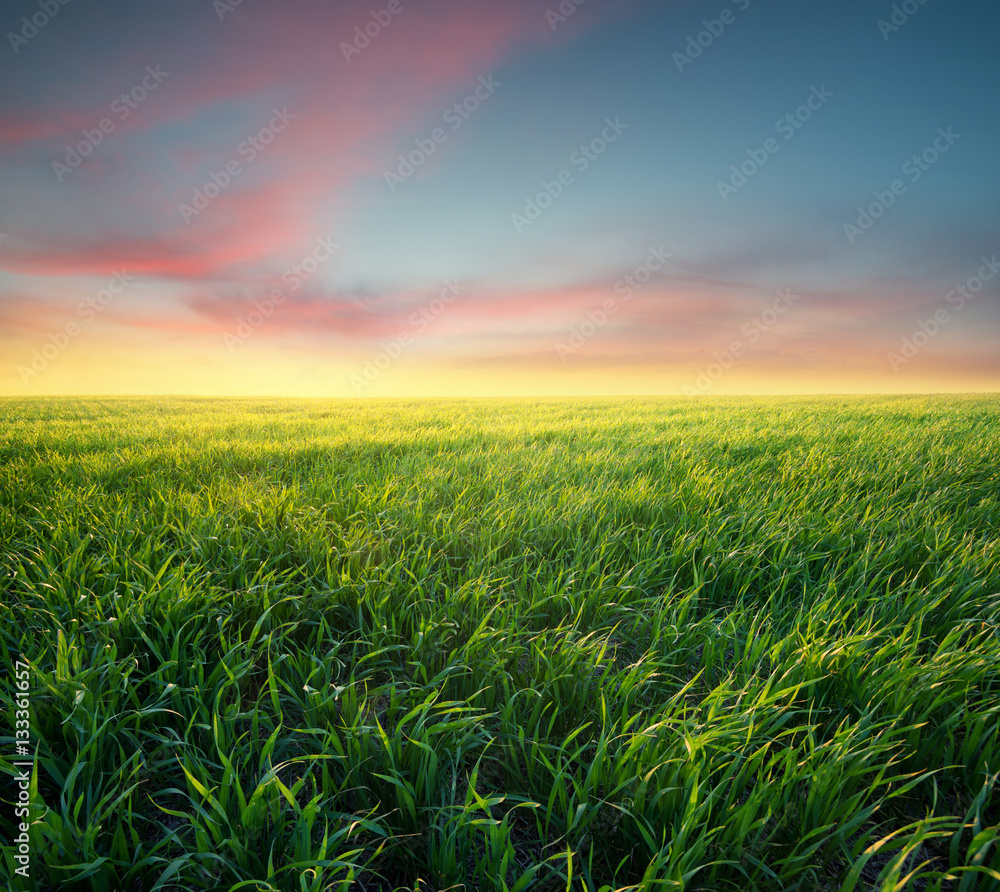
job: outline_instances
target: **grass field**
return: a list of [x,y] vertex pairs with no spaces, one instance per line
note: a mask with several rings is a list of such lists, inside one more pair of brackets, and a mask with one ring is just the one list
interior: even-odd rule
[[1000,396],[343,402],[180,399],[0,400],[0,526],[3,845],[15,820],[15,663],[29,663],[31,778],[31,879],[16,877],[13,848],[0,866],[15,888],[91,890],[558,889],[853,890],[1000,889]]

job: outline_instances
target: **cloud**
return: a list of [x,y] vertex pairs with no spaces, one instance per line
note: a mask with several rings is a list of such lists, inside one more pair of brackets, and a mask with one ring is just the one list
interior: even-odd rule
[[[110,103],[143,72],[132,49],[101,63],[118,76],[103,75],[71,106],[57,100],[55,84],[47,101],[0,115],[0,155],[51,186],[38,190],[22,218],[58,221],[69,194],[78,213],[89,217],[87,231],[71,225],[9,226],[18,237],[0,256],[0,268],[35,275],[105,274],[110,266],[127,265],[143,275],[172,279],[240,275],[248,265],[265,266],[291,257],[344,216],[347,188],[359,177],[380,175],[398,134],[413,132],[448,100],[454,100],[519,46],[549,39],[548,25],[535,3],[513,0],[500,4],[477,0],[410,0],[372,42],[348,61],[340,47],[371,19],[371,3],[331,4],[303,0],[280,8],[243,6],[220,23],[217,42],[197,42],[179,57],[176,45],[144,48],[150,63],[161,63],[170,76],[57,189],[50,165],[65,156],[65,146],[108,115]],[[242,169],[202,213],[185,222],[179,209],[232,160]],[[296,117],[251,160],[242,140],[270,124],[273,107],[286,108]],[[9,206],[3,217],[17,221],[17,208]]]

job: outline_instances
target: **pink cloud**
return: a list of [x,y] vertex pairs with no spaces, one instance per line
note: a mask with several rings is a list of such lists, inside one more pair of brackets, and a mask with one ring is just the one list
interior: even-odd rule
[[[26,110],[20,117],[0,119],[0,147],[44,142],[57,159],[60,147],[100,121],[131,75],[138,84],[145,64],[160,63],[170,75],[125,122],[116,124],[115,139],[166,125],[182,125],[224,112],[248,121],[246,136],[269,123],[272,106],[287,107],[296,117],[251,164],[237,154],[238,143],[219,146],[219,134],[209,127],[213,145],[175,144],[149,160],[151,170],[168,161],[174,173],[165,184],[140,171],[124,180],[123,165],[109,155],[83,162],[91,179],[76,170],[73,187],[86,186],[95,200],[120,202],[124,216],[139,219],[126,233],[98,225],[87,236],[24,232],[0,257],[3,269],[41,275],[105,274],[110,266],[128,266],[139,274],[180,279],[228,275],[244,266],[292,256],[319,234],[315,227],[337,216],[346,187],[359,176],[379,174],[382,150],[400,133],[412,132],[431,108],[434,112],[525,42],[552,39],[543,10],[528,0],[475,4],[458,0],[404,0],[403,11],[359,54],[346,60],[340,46],[370,19],[371,3],[329,4],[306,0],[288,7],[243,6],[219,24],[219,40],[208,55],[170,59],[166,49],[154,60],[155,50],[131,51],[110,62],[89,93],[96,97],[90,108],[45,105],[45,116]],[[177,208],[230,160],[243,161],[245,170],[203,212],[186,224]]]

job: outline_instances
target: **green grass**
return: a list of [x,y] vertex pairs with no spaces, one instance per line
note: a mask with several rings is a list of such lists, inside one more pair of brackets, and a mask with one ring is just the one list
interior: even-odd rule
[[[1,770],[14,773],[14,661],[31,663],[31,742],[38,747],[31,794],[32,887],[79,890],[614,889],[795,890],[1000,889],[1000,396],[779,399],[332,402],[171,399],[0,400]],[[17,787],[3,777],[0,827],[7,844]],[[17,866],[5,847],[0,875]]]

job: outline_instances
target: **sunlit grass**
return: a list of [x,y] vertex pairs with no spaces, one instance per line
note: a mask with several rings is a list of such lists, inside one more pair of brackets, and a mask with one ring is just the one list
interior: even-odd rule
[[[20,654],[32,665],[32,739],[39,747],[31,833],[38,887],[91,890],[588,889],[823,890],[1000,888],[1000,397],[342,402],[171,400],[41,400],[0,402],[2,769],[13,774],[13,664]],[[13,813],[12,784],[4,782],[4,821]],[[15,868],[8,848],[0,875]]]

